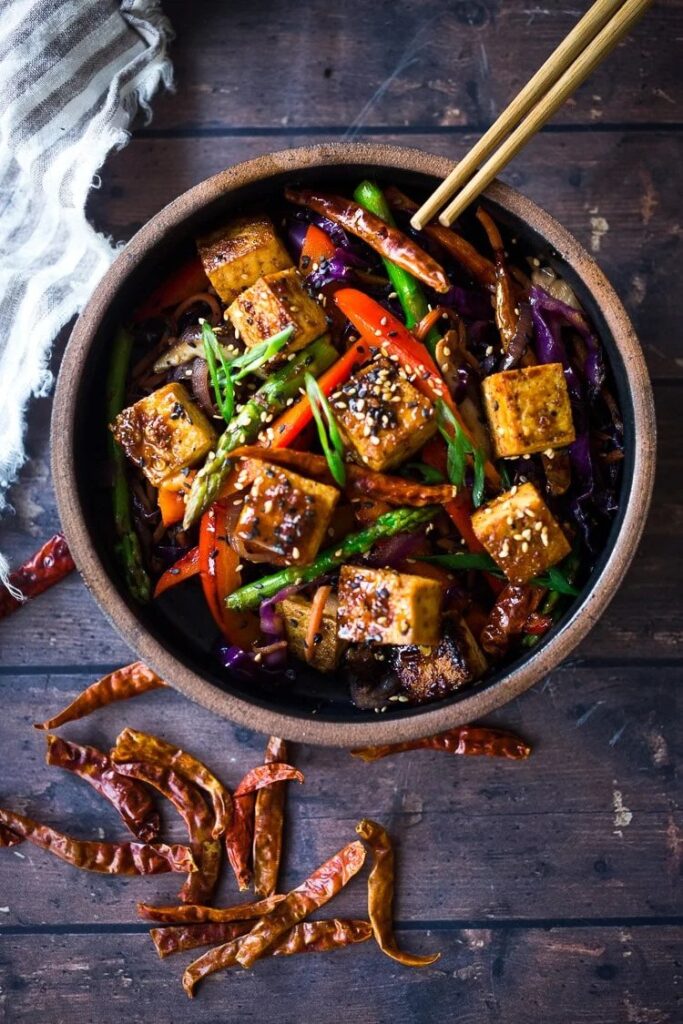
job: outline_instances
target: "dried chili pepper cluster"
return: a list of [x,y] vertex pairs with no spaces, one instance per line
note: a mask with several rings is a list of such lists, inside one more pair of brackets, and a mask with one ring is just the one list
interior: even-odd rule
[[[390,836],[380,824],[363,818],[355,829],[361,840],[349,842],[288,894],[277,893],[285,813],[285,781],[305,781],[301,772],[287,763],[286,742],[274,736],[268,740],[263,764],[249,770],[232,792],[197,757],[158,737],[126,727],[109,753],[48,734],[46,762],[82,777],[115,808],[136,842],[87,841],[76,839],[22,815],[0,808],[0,848],[29,841],[84,870],[113,874],[143,875],[175,872],[187,874],[176,905],[156,906],[141,901],[136,907],[140,918],[156,923],[149,933],[160,957],[205,946],[211,947],[187,967],[181,980],[186,994],[192,998],[197,983],[209,975],[235,965],[250,968],[260,957],[335,950],[374,938],[381,951],[404,966],[425,967],[434,963],[441,954],[417,955],[400,950],[393,930],[394,854]],[[368,762],[405,750],[424,748],[459,754],[485,754],[517,759],[527,757],[531,749],[515,734],[482,727],[466,726],[445,734],[391,747],[366,748],[352,752]],[[54,729],[116,701],[165,686],[164,681],[138,661],[96,681],[60,713],[35,728]],[[307,919],[327,903],[362,869],[368,849],[373,863],[368,878],[368,919]],[[253,885],[257,901],[226,907],[211,906],[222,867],[224,847],[240,891]],[[152,790],[168,800],[184,822],[188,837],[187,845],[159,843],[160,821]]]

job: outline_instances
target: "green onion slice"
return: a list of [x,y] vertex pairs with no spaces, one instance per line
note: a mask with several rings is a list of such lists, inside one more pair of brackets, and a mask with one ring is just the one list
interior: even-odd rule
[[337,423],[328,401],[317,380],[308,372],[305,376],[306,391],[316,424],[321,445],[329,466],[331,474],[339,486],[343,487],[346,482],[346,471],[344,461],[344,447]]

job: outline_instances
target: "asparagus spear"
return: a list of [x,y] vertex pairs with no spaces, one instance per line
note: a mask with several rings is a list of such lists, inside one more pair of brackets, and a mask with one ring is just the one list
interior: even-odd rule
[[[428,312],[427,299],[420,283],[409,272],[383,257],[383,262],[390,280],[402,306],[406,325],[409,329],[416,325]],[[354,199],[362,206],[389,224],[395,227],[395,221],[383,192],[376,184],[365,179],[355,190]],[[431,328],[424,342],[432,354],[441,336],[436,328]]]
[[[110,431],[108,431],[108,445],[113,477],[112,490],[112,501],[115,528],[118,538],[114,549],[123,568],[127,587],[133,599],[141,603],[149,601],[151,594],[150,580],[144,567],[139,539],[134,529],[131,516],[131,497],[126,474],[125,454]],[[111,423],[125,405],[125,385],[133,342],[131,333],[121,326],[114,337],[106,387],[106,409],[107,423]]]
[[211,452],[203,468],[197,473],[187,499],[183,526],[186,530],[215,499],[231,468],[229,454],[235,447],[253,442],[263,426],[263,415],[274,416],[282,412],[290,398],[298,398],[307,372],[316,377],[325,371],[339,356],[327,336],[323,336],[301,351],[296,353],[293,359],[271,375],[264,385],[255,393],[228,425],[218,442],[215,454],[211,458]]
[[242,587],[228,596],[226,605],[230,610],[240,611],[257,607],[262,601],[275,595],[282,589],[293,584],[313,581],[351,558],[367,551],[379,540],[404,531],[410,531],[434,518],[441,509],[433,506],[419,509],[411,508],[398,508],[379,516],[373,525],[362,531],[347,536],[337,546],[322,553],[311,564],[304,566],[291,566],[274,574]]

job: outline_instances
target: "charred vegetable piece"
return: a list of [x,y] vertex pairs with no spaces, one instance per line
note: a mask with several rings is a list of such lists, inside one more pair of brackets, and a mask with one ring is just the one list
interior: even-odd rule
[[147,762],[172,769],[207,793],[211,801],[215,817],[215,821],[212,831],[212,838],[219,838],[230,824],[232,808],[232,798],[230,792],[198,759],[156,736],[126,728],[118,735],[112,757],[116,763],[134,761]]
[[525,583],[564,559],[572,549],[564,533],[533,484],[526,483],[510,490],[476,511],[472,517],[472,525],[479,541],[512,583]]
[[[286,788],[283,782],[275,782],[257,791],[254,817],[253,862],[254,892],[258,895],[269,898],[276,890],[282,850]],[[287,746],[284,740],[277,737],[269,737],[264,756],[265,763],[286,762],[288,755]]]
[[450,617],[444,634],[435,645],[430,647],[421,645],[397,646],[387,660],[399,683],[398,696],[394,698],[406,703],[420,704],[442,699],[479,679],[487,669],[487,661],[464,619]]
[[356,827],[356,831],[368,845],[372,853],[373,862],[368,881],[368,911],[375,940],[382,951],[388,956],[405,966],[414,967],[426,967],[440,959],[440,953],[424,955],[411,954],[399,949],[393,930],[393,906],[395,865],[393,848],[389,835],[382,826],[368,819],[363,819]]
[[293,360],[272,374],[266,382],[243,407],[218,441],[214,457],[208,460],[198,473],[187,500],[184,527],[188,528],[217,497],[230,472],[231,467],[230,454],[233,449],[255,440],[269,416],[274,417],[284,410],[289,399],[298,397],[307,371],[317,377],[336,360],[337,353],[327,338],[320,338],[307,348],[296,354]]
[[229,307],[227,313],[238,335],[249,349],[289,328],[292,332],[287,345],[287,352],[300,350],[325,333],[327,326],[327,321],[323,308],[304,289],[302,280],[295,267],[259,278],[252,286],[238,296]]
[[388,359],[378,358],[347,381],[331,397],[331,404],[345,439],[359,461],[374,471],[385,471],[396,466],[416,453],[437,430],[433,404],[406,379],[406,373]]
[[332,594],[328,597],[310,651],[307,642],[312,605],[311,599],[295,594],[285,599],[277,605],[277,609],[283,620],[288,646],[293,655],[322,672],[333,672],[338,666],[345,646],[337,634],[337,613],[338,603],[336,595]]
[[53,735],[47,735],[46,763],[51,766],[63,768],[82,778],[111,803],[134,836],[145,842],[151,842],[159,836],[160,824],[159,814],[149,793],[139,782],[120,773],[109,757],[103,752],[91,746],[82,746]]
[[224,303],[229,304],[245,289],[264,275],[291,268],[292,262],[270,219],[262,214],[237,218],[197,240],[197,248],[209,280]]
[[530,617],[536,612],[543,597],[544,592],[527,584],[519,585],[509,584],[499,595],[480,634],[480,642],[484,650],[494,659],[500,659],[506,654],[513,643],[525,630]]
[[285,194],[287,200],[298,205],[307,206],[316,212],[339,224],[350,233],[359,237],[381,255],[412,274],[424,283],[440,292],[448,291],[450,284],[441,266],[409,237],[353,201],[341,196],[318,193],[308,190],[295,190],[287,187]]
[[115,702],[135,697],[155,689],[165,687],[166,683],[155,673],[141,662],[138,661],[106,675],[94,683],[79,695],[63,710],[43,723],[37,723],[33,726],[38,729],[49,730],[55,729],[67,723],[82,718],[103,707]]
[[[348,920],[332,919],[299,923],[289,930],[269,948],[266,955],[283,956],[306,952],[322,952],[342,948],[355,943],[367,941],[372,935],[372,929],[369,923],[361,920]],[[188,996],[193,997],[196,984],[206,976],[236,964],[238,955],[243,939],[237,939],[208,952],[202,957],[190,964],[183,976],[183,986]]]
[[373,643],[398,645],[415,644],[433,645],[438,643],[441,625],[441,610],[443,599],[443,588],[435,580],[399,573],[389,569],[376,569],[344,565],[341,571],[339,584],[338,635],[342,639],[354,642],[368,641]]
[[433,519],[439,510],[433,506],[421,509],[395,509],[379,517],[373,525],[355,534],[348,535],[334,548],[324,552],[310,565],[289,567],[273,575],[244,586],[229,597],[227,601],[228,608],[239,610],[256,607],[264,600],[296,582],[311,582],[357,555],[365,553],[380,539],[417,528]]
[[562,366],[559,362],[496,373],[482,380],[482,395],[497,458],[503,458],[535,453],[569,445],[576,439],[569,396]]
[[145,920],[165,923],[182,923],[231,922],[255,919],[264,916],[285,899],[285,895],[272,895],[267,898],[255,902],[227,907],[216,907],[197,905],[154,906],[141,902],[137,904],[137,914]]
[[198,788],[170,768],[141,761],[117,762],[117,769],[122,775],[144,782],[158,790],[174,807],[185,823],[194,856],[198,869],[189,875],[180,893],[180,900],[189,903],[203,903],[211,900],[217,883],[221,864],[221,843],[211,836],[215,819]]
[[192,852],[188,847],[180,845],[129,843],[115,843],[74,839],[50,827],[6,809],[0,807],[0,846],[13,845],[16,837],[33,843],[78,868],[100,873],[131,875],[143,875],[173,872],[189,872],[197,869]]
[[[151,584],[145,568],[139,539],[134,527],[131,514],[131,497],[126,472],[126,462],[123,448],[118,443],[112,433],[108,432],[107,443],[112,473],[112,499],[114,526],[117,539],[115,543],[115,553],[123,569],[126,586],[131,596],[139,603],[149,602],[151,595]],[[126,383],[133,343],[132,334],[120,327],[114,336],[106,382],[106,420],[109,425],[120,415],[125,405]]]
[[165,478],[201,461],[215,444],[216,436],[214,429],[202,411],[192,401],[181,383],[169,383],[121,412],[116,418],[111,428],[115,438],[130,459],[154,486],[159,486]]
[[368,763],[402,752],[423,749],[442,751],[449,754],[475,756],[480,755],[495,756],[518,760],[527,758],[531,752],[531,746],[515,733],[499,729],[473,725],[466,725],[443,733],[415,740],[386,745],[360,748],[351,751],[352,755]]
[[0,620],[21,607],[25,600],[33,598],[61,581],[75,568],[69,549],[63,534],[59,533],[52,537],[32,556],[10,573],[6,588],[0,585]]
[[286,899],[254,926],[249,934],[241,940],[236,959],[244,967],[250,967],[259,957],[291,928],[325,904],[338,893],[361,868],[365,859],[365,852],[360,842],[354,842],[346,846],[322,865],[298,887],[287,895]]

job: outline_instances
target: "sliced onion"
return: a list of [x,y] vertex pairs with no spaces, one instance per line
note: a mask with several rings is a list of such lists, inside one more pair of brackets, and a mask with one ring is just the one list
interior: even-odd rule
[[216,412],[207,362],[203,359],[197,356],[192,363],[192,373],[191,377],[192,385],[192,389],[197,400],[205,413],[211,418],[216,414]]

